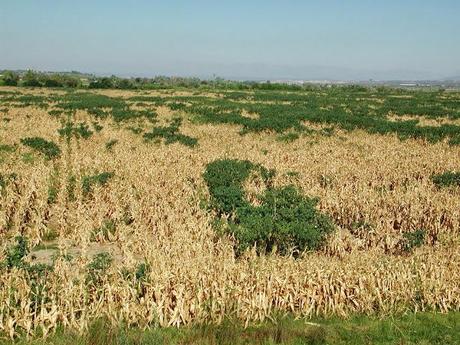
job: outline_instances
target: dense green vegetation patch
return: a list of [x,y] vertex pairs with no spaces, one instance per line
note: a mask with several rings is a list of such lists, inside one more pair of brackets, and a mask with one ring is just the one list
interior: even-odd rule
[[0,144],[0,152],[12,153],[13,152],[16,150],[16,147],[12,145],[2,144]]
[[[334,226],[329,217],[320,213],[315,207],[319,200],[303,196],[294,186],[288,186],[276,188],[271,185],[274,171],[268,170],[262,166],[246,161],[224,159],[209,163],[203,176],[211,194],[210,207],[221,221],[227,219],[226,224],[221,224],[225,232],[231,234],[237,240],[237,255],[256,245],[258,252],[270,252],[276,249],[280,253],[286,255],[293,253],[297,254],[306,250],[313,250],[319,248],[325,240],[325,236],[334,230]],[[247,198],[243,186],[252,172],[259,173],[262,181],[265,185],[265,192],[257,196],[259,205],[253,205]]]
[[43,154],[48,160],[59,157],[61,153],[61,150],[58,145],[53,142],[44,139],[39,137],[31,137],[27,138],[20,139],[22,144],[30,147]]
[[171,121],[170,126],[159,126],[155,127],[149,132],[144,134],[143,136],[147,141],[154,140],[159,140],[164,139],[165,144],[171,144],[177,142],[190,147],[194,147],[198,144],[198,140],[189,136],[180,133],[179,129],[182,123],[182,118],[176,118]]
[[448,172],[440,174],[439,174],[432,176],[432,180],[435,185],[439,187],[460,186],[460,172]]

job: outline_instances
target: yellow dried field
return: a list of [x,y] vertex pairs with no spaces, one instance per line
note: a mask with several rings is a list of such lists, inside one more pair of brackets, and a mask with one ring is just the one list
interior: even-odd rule
[[[46,335],[55,330],[58,325],[84,331],[92,320],[105,317],[115,324],[121,322],[140,327],[173,326],[220,322],[229,316],[246,322],[261,321],[280,313],[289,313],[299,317],[336,315],[346,317],[357,313],[385,315],[410,311],[460,311],[460,192],[457,187],[438,188],[431,176],[449,171],[460,171],[460,147],[443,140],[432,142],[419,138],[400,139],[396,133],[371,133],[364,129],[349,130],[337,127],[332,135],[321,134],[321,125],[311,125],[316,131],[291,140],[280,140],[278,134],[270,130],[241,132],[241,125],[198,121],[189,112],[169,106],[168,99],[178,98],[189,108],[188,99],[205,98],[213,101],[225,99],[225,92],[202,92],[165,90],[151,91],[100,90],[89,92],[124,100],[132,109],[156,112],[156,124],[166,126],[174,116],[181,116],[180,134],[197,140],[197,145],[148,141],[128,127],[150,130],[151,125],[144,117],[120,123],[109,116],[96,119],[100,129],[87,138],[65,137],[59,132],[66,120],[65,113],[60,118],[49,114],[57,103],[49,99],[48,109],[12,99],[0,114],[0,144],[15,149],[0,151],[0,173],[7,182],[0,186],[0,261],[4,261],[20,235],[27,240],[29,250],[23,262],[52,266],[44,279],[32,279],[36,274],[19,267],[3,268],[0,277],[0,331],[12,337],[20,333],[32,334],[39,329]],[[233,237],[219,235],[214,228],[215,213],[205,206],[211,196],[202,175],[208,164],[219,159],[247,160],[276,171],[274,186],[294,185],[306,196],[319,198],[317,209],[331,218],[335,227],[319,250],[306,252],[299,256],[257,252],[255,247],[236,257]],[[28,137],[39,137],[56,143],[63,152],[57,159],[47,159],[19,140]],[[109,253],[112,263],[92,280],[87,279],[91,264],[99,253]],[[405,234],[419,229],[425,232],[423,244],[408,252],[401,249]],[[1,91],[46,97],[66,94],[52,90],[2,88]],[[252,98],[241,102],[243,121],[259,121]],[[84,109],[76,109],[67,119],[93,126],[96,118]],[[114,173],[107,183],[91,185],[91,192],[85,189],[85,176],[94,176],[103,172]],[[244,185],[248,195],[260,193],[262,188],[255,177]],[[155,98],[167,102],[159,106],[133,97]],[[289,107],[289,101],[276,99],[274,106]],[[139,282],[139,267],[148,267]],[[271,100],[259,102],[269,108]]]

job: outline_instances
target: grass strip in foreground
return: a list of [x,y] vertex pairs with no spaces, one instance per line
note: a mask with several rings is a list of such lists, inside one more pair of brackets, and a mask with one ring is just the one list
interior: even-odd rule
[[359,316],[347,320],[337,319],[319,319],[307,321],[288,318],[280,318],[275,322],[269,322],[244,328],[242,323],[227,321],[217,327],[213,325],[192,327],[153,329],[149,330],[129,329],[125,327],[112,327],[102,320],[93,323],[86,334],[79,336],[70,332],[58,332],[54,335],[45,339],[20,339],[15,342],[7,340],[0,340],[0,345],[21,344],[44,345],[85,345],[89,344],[106,345],[116,344],[131,345],[151,344],[172,345],[180,344],[199,345],[237,345],[258,344],[262,345],[277,344],[295,345],[306,344],[345,344],[349,345],[374,344],[378,345],[401,344],[436,344],[449,345],[460,344],[460,312],[454,312],[447,314],[421,313],[381,319]]

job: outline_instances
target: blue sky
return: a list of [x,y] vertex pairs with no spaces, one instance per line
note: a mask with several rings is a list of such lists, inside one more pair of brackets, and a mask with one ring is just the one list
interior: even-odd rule
[[137,76],[176,75],[208,77],[214,75],[231,78],[248,79],[272,79],[283,78],[306,79],[411,79],[438,78],[460,75],[460,0],[439,0],[335,1],[283,0],[234,0],[230,1],[190,0],[149,1],[143,0],[0,0],[0,69],[76,70],[101,74],[133,75]]

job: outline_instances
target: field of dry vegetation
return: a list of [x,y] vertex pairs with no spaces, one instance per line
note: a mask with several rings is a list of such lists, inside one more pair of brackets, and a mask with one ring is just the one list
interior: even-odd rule
[[[140,91],[110,90],[89,92],[1,88],[0,97],[0,332],[11,337],[20,334],[50,334],[59,325],[83,332],[92,320],[103,317],[116,324],[122,322],[135,327],[173,326],[220,322],[229,317],[247,322],[260,321],[285,312],[298,317],[364,314],[387,315],[413,311],[460,311],[460,178],[454,173],[460,170],[460,126],[460,95],[452,91],[425,96],[422,91],[329,90],[250,92],[179,90]],[[268,218],[265,212],[255,221],[250,212],[262,212],[261,194],[274,195],[287,186],[293,186],[297,199],[317,197],[316,212],[328,218],[332,227],[315,245],[298,246],[296,236],[280,251],[281,242],[271,240],[270,245],[243,237],[248,245],[241,248],[241,227],[262,229]],[[254,169],[242,183],[247,213],[236,215],[218,208],[204,174],[213,162],[248,162],[272,172],[269,183]],[[419,105],[411,113],[410,105],[402,102],[413,97],[430,97],[444,103],[434,110]],[[288,229],[291,223],[286,221],[279,229]],[[368,117],[351,116],[357,112]]]

